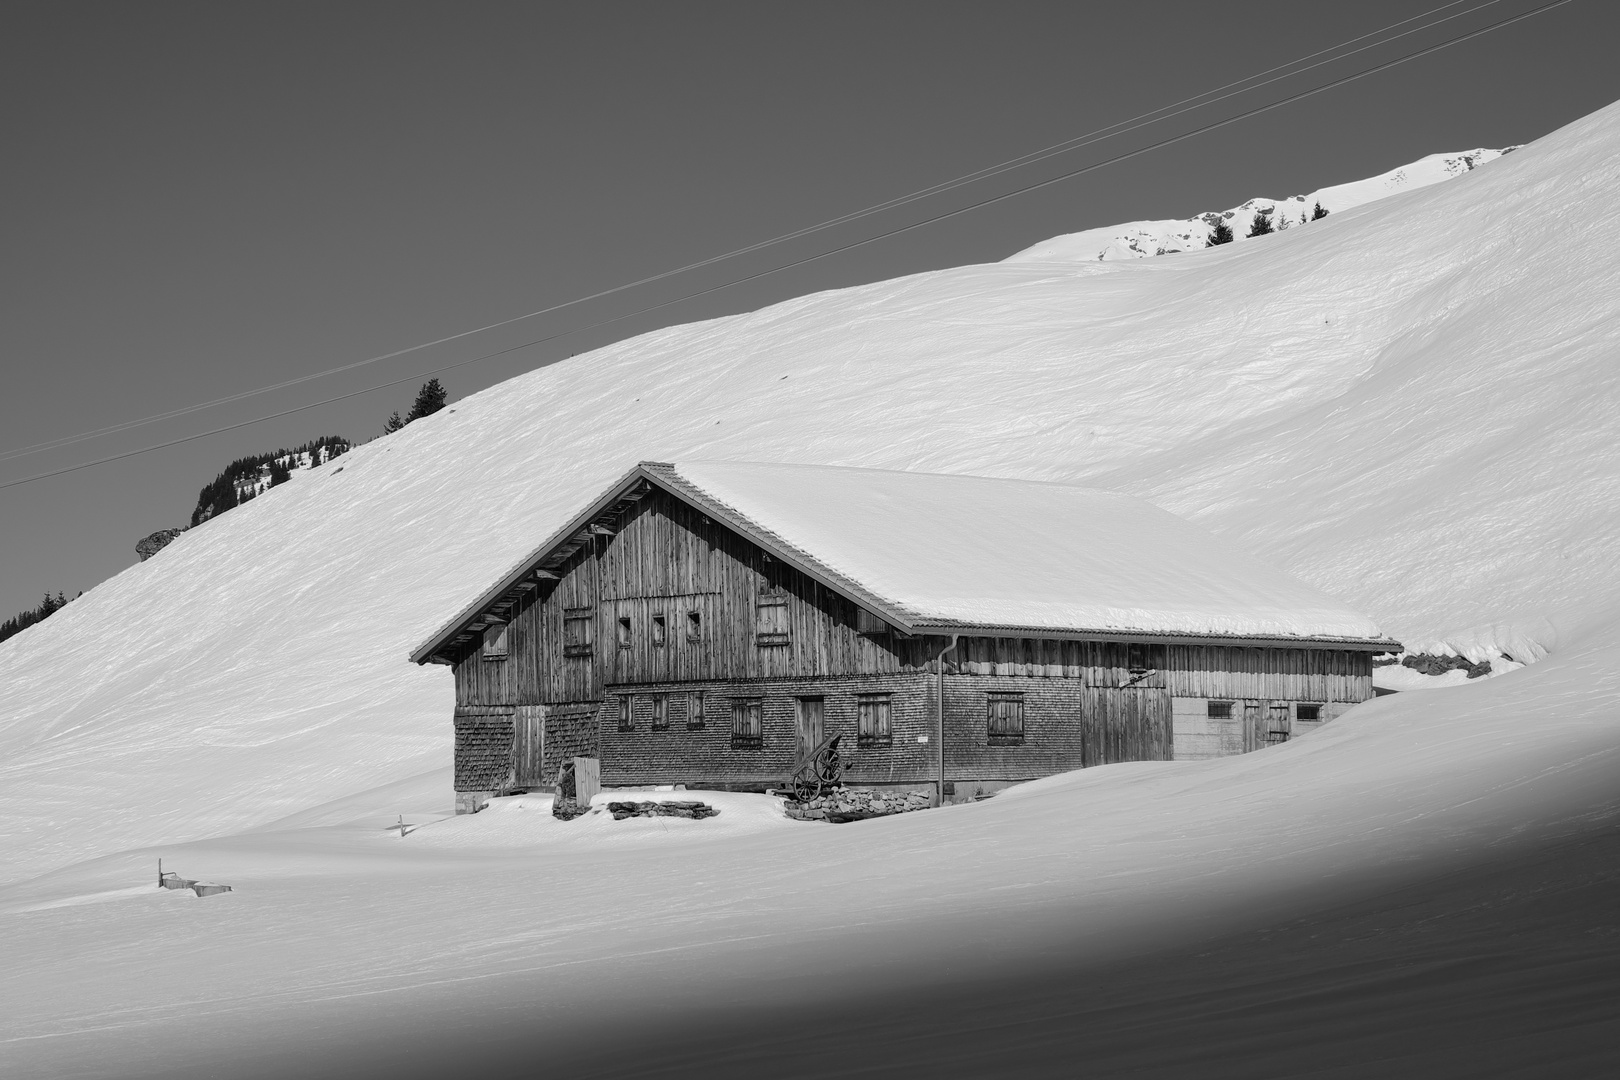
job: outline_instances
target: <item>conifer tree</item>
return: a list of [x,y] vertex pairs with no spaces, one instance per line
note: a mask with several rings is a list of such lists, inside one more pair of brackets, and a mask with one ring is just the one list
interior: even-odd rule
[[1259,213],[1255,217],[1247,236],[1249,238],[1270,234],[1275,231],[1269,213]]
[[390,434],[399,430],[405,426],[405,421],[401,419],[400,415],[396,409],[391,415],[385,423],[384,434]]
[[447,392],[436,377],[422,385],[410,410],[405,418],[405,424],[421,418],[445,408]]
[[1211,247],[1231,243],[1235,237],[1230,227],[1223,218],[1216,221],[1212,227],[1206,246]]
[[274,459],[269,464],[269,486],[273,487],[286,482],[290,479],[290,469],[278,459]]
[[1329,211],[1318,201],[1315,205],[1312,215],[1312,220],[1318,220],[1329,215]]

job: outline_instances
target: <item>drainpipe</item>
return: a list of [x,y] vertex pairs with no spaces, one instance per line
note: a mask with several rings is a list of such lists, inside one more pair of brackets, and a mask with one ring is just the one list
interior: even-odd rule
[[943,657],[957,648],[959,635],[952,633],[950,642],[937,656],[935,661],[938,680],[938,700],[939,704],[937,737],[938,746],[937,805],[943,806],[945,794],[945,680],[943,662]]

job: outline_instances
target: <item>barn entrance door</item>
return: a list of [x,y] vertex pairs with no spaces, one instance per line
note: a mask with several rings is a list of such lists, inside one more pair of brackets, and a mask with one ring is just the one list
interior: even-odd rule
[[1249,752],[1289,740],[1292,728],[1290,710],[1287,702],[1275,702],[1264,700],[1249,700],[1244,702],[1244,752]]
[[797,746],[796,757],[802,759],[814,751],[824,737],[825,717],[825,702],[823,697],[802,697],[797,699]]
[[517,706],[514,717],[513,784],[515,788],[535,788],[541,786],[544,761],[545,706]]

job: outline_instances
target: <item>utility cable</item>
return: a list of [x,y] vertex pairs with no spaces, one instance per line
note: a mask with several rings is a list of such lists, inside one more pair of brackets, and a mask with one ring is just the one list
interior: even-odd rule
[[1082,175],[1247,119],[1361,79],[1573,2],[1575,0],[1553,0],[1529,11],[1505,17],[1487,25],[1328,82],[1092,164],[899,227],[810,256],[576,328],[562,331],[418,374],[196,434],[19,479],[0,483],[0,490],[127,458],[303,411],[456,368],[574,334],[605,326],[840,254]]
[[[905,205],[1148,126],[1306,72],[1479,11],[1502,0],[1485,0],[1473,7],[1385,38],[1381,35],[1469,1],[1453,0],[1439,7],[1263,71],[1082,135],[902,196],[714,256],[544,308],[290,380],[118,424],[0,452],[0,461],[26,456],[168,420],[363,367],[562,310],[792,241]],[[1376,37],[1381,39],[1344,53],[1344,47]],[[1303,68],[1297,65],[1329,54],[1336,54]],[[1286,74],[1256,82],[1281,71]]]

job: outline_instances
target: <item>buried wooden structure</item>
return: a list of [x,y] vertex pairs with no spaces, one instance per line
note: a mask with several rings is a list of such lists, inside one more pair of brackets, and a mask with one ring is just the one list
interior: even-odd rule
[[[644,461],[569,521],[415,651],[411,659],[454,668],[457,810],[469,813],[497,793],[548,788],[568,759],[598,758],[602,787],[672,784],[738,790],[778,788],[819,748],[839,738],[843,783],[928,791],[938,800],[968,799],[1026,779],[1110,762],[1211,757],[1257,750],[1309,730],[1372,696],[1372,656],[1400,648],[1354,614],[1274,572],[1239,563],[1233,579],[1205,588],[1206,566],[1175,577],[1158,565],[1140,603],[1129,596],[1130,575],[1113,584],[1111,625],[1085,625],[1087,588],[1120,560],[1086,562],[1098,543],[1024,537],[1007,568],[992,547],[981,570],[948,551],[928,563],[939,521],[909,521],[921,512],[976,514],[967,525],[983,530],[982,514],[1056,505],[1106,533],[1109,519],[1157,538],[1158,559],[1198,560],[1204,540],[1178,519],[1120,496],[1059,491],[1060,485],[887,473],[869,483],[863,470],[781,466],[692,467]],[[913,578],[978,576],[990,619],[953,615],[949,599],[893,600],[871,582],[900,572],[885,564],[866,572],[858,564],[875,536],[906,547],[893,561]],[[845,538],[837,512],[805,526],[780,510],[800,479],[825,490],[881,483],[862,533]],[[1272,606],[1299,596],[1330,632],[1277,632],[1263,619],[1219,612],[1226,596],[1237,606],[1252,592]],[[1150,605],[1173,608],[1179,579],[1211,631],[1185,631]],[[1071,607],[1020,598],[1049,579],[1052,595]]]

